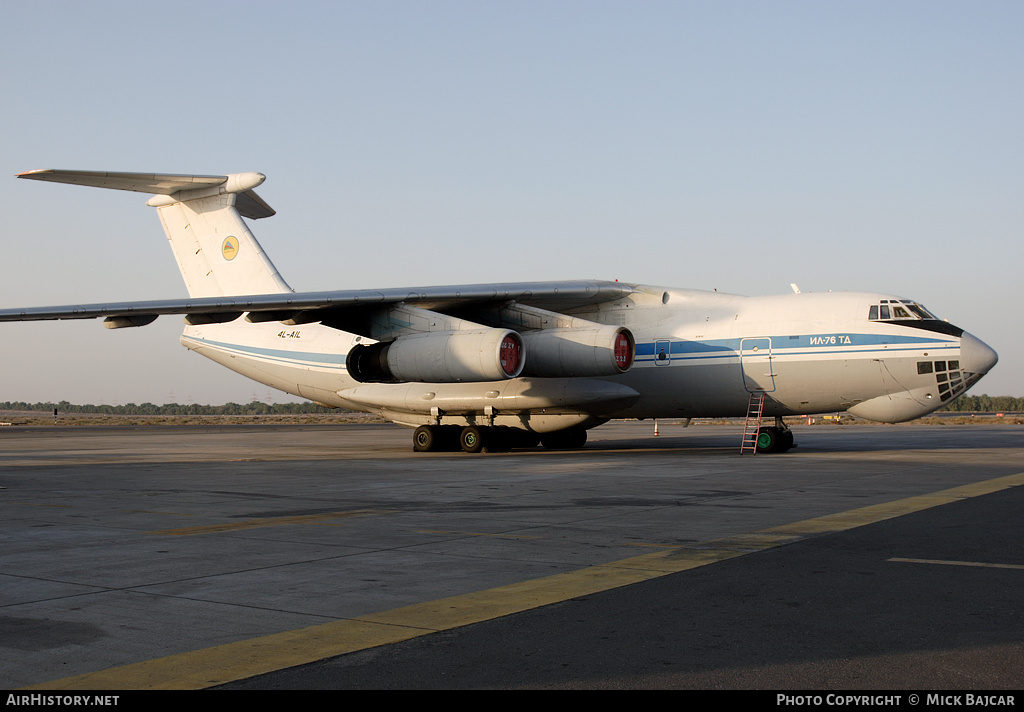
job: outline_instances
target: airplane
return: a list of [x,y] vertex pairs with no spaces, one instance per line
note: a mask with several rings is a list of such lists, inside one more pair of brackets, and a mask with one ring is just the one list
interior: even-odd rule
[[276,212],[253,191],[266,180],[263,174],[193,175],[47,170],[18,173],[19,178],[147,193],[158,214],[188,290],[189,298],[0,310],[0,321],[102,319],[107,328],[142,327],[163,315],[184,315],[183,346],[260,383],[326,406],[367,412],[412,429],[414,451],[503,452],[515,447],[582,448],[589,430],[613,419],[722,418],[746,416],[753,397],[770,423],[755,432],[755,453],[786,452],[796,444],[782,417],[844,411],[862,418],[889,423],[912,420],[932,412],[970,388],[998,362],[997,353],[978,338],[932,314],[917,301],[889,294],[831,292],[752,296],[597,280],[487,284],[296,293],[283,279],[244,221],[270,217]]

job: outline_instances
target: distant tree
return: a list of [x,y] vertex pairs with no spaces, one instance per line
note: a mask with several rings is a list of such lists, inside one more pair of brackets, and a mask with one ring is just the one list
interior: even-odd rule
[[186,406],[177,403],[158,405],[152,403],[113,405],[73,404],[67,401],[30,403],[18,401],[0,402],[0,410],[52,413],[54,409],[65,414],[150,415],[166,416],[171,415],[273,415],[300,414],[322,414],[340,411],[310,402],[271,404],[255,401],[247,404],[229,403],[221,405],[210,405],[190,404]]
[[986,394],[976,395],[968,395],[964,394],[955,399],[938,410],[946,412],[1024,412],[1024,398],[1009,396],[997,396],[993,397]]

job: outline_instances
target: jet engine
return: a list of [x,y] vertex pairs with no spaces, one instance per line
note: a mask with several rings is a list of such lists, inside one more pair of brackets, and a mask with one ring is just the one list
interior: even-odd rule
[[439,331],[421,333],[403,336],[392,341],[357,346],[350,351],[347,360],[348,373],[359,382],[421,382],[442,383],[499,381],[518,377],[522,372],[525,358],[523,340],[516,331],[497,328],[482,328],[477,330]]
[[523,371],[523,376],[554,377],[592,377],[617,375],[626,371],[632,366],[635,353],[635,341],[630,331],[622,327],[595,324],[591,327],[554,328],[523,332],[522,337],[529,357]]

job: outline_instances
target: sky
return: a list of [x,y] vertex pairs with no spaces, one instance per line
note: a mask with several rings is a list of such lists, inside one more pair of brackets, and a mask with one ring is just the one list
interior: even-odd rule
[[[971,392],[1024,396],[1023,262],[1024,250],[1024,4],[1014,1],[965,2],[557,1],[175,2],[40,2],[0,2],[0,102],[0,209],[0,308],[173,298],[187,294],[156,216],[140,194],[16,180],[14,174],[41,168],[206,174],[258,171],[268,176],[258,192],[278,213],[249,225],[288,283],[298,291],[591,278],[756,295],[786,293],[794,282],[804,291],[876,291],[912,298],[996,348],[1001,363]],[[182,348],[179,317],[162,317],[146,328],[107,330],[98,321],[1,324],[0,400],[100,403],[293,401]]]

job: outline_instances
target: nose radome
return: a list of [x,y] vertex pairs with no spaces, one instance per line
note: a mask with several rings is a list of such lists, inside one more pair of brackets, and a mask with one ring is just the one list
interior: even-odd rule
[[982,375],[987,373],[998,361],[998,356],[994,350],[986,344],[969,333],[964,332],[961,337],[961,367],[965,372]]

